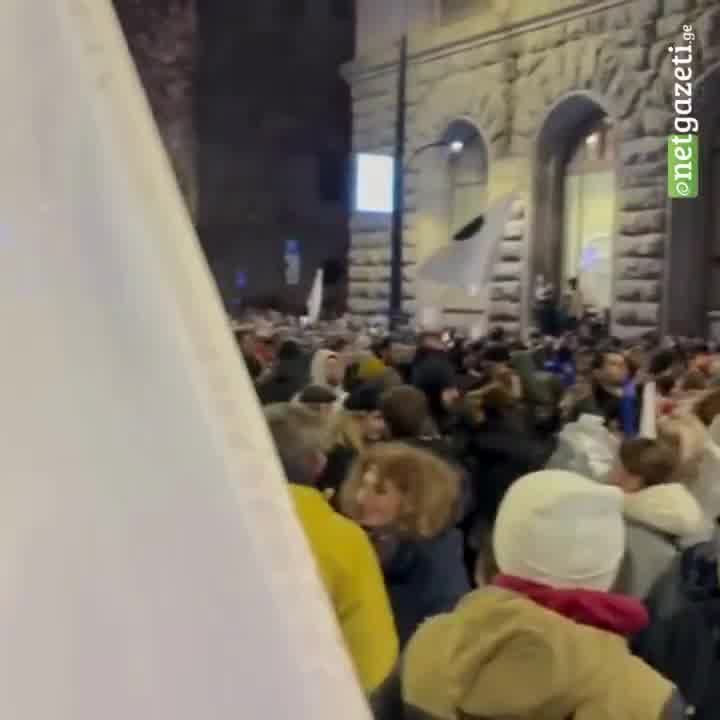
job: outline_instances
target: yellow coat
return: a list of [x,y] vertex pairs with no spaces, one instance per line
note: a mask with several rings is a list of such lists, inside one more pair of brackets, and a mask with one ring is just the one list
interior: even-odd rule
[[610,633],[578,624],[538,605],[520,595],[491,587],[468,595],[453,613],[436,617],[422,626],[408,647],[403,668],[403,699],[405,704],[436,720],[456,720],[461,717],[488,720],[659,720],[674,692],[673,686],[641,661],[631,655],[623,638]]
[[398,640],[391,609],[382,575],[374,549],[362,529],[333,510],[321,493],[312,488],[290,484],[291,494],[337,617],[349,652],[354,662],[361,685],[367,693],[376,689],[390,674],[398,658]]

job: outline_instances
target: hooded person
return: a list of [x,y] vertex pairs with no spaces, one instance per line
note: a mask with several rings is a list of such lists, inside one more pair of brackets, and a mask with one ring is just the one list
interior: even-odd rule
[[290,402],[297,393],[308,384],[309,378],[308,358],[298,343],[292,340],[287,340],[281,345],[273,368],[267,380],[258,386],[258,395],[262,405],[268,405],[279,403]]
[[683,709],[673,685],[628,651],[627,638],[647,625],[647,611],[637,600],[609,594],[621,564],[625,545],[621,491],[564,471],[542,471],[521,478],[507,493],[500,509],[494,532],[494,549],[500,573],[493,586],[468,595],[453,612],[433,618],[421,627],[406,650],[401,683],[404,706],[418,717],[440,720],[507,718],[515,720],[601,720],[625,718],[648,720],[682,717]]
[[425,393],[427,397],[431,416],[440,434],[444,436],[452,433],[457,416],[457,403],[460,397],[458,382],[455,372],[451,365],[446,353],[434,353],[427,356],[416,368],[413,375],[413,385]]
[[698,501],[683,483],[673,480],[681,459],[677,449],[665,441],[638,438],[624,441],[620,448],[618,461],[609,481],[625,492],[624,511],[627,538],[625,559],[616,586],[619,592],[641,599],[645,599],[658,578],[664,573],[682,549],[708,539],[712,533],[712,527]]
[[325,387],[333,391],[341,402],[346,396],[342,386],[345,371],[343,363],[339,354],[330,350],[324,349],[319,349],[313,355],[310,366],[310,380],[313,385]]

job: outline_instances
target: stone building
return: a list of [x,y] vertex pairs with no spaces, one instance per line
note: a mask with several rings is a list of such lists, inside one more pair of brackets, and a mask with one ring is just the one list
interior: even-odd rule
[[[359,0],[355,60],[343,69],[354,96],[354,152],[393,154],[401,35],[408,38],[404,244],[404,310],[411,312],[430,298],[449,310],[472,309],[472,298],[445,297],[415,281],[417,263],[448,242],[454,228],[511,190],[521,197],[507,230],[490,289],[490,321],[519,331],[532,323],[532,288],[539,275],[562,287],[570,277],[579,275],[595,305],[609,311],[614,333],[626,337],[652,330],[686,334],[711,332],[720,307],[720,3],[716,0],[413,0],[388,7],[387,0]],[[699,120],[700,197],[669,201],[667,187],[667,138],[674,124],[674,78],[669,45],[683,45],[683,25],[693,26],[693,115]],[[390,219],[386,216],[355,213],[351,220],[350,307],[355,315],[386,312],[390,288]],[[443,147],[417,152],[420,148],[461,134],[465,146],[461,157],[449,156]]]
[[196,53],[196,29],[195,0],[114,0],[114,4],[157,122],[190,210],[194,215],[197,201],[197,190],[195,166],[194,78]]

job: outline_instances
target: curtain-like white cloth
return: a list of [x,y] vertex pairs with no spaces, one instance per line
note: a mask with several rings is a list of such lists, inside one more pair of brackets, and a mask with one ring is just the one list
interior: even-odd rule
[[287,718],[367,720],[368,713],[291,507],[268,436],[129,57],[109,0],[4,0],[0,25],[0,324],[3,329],[0,369],[0,718],[11,720],[277,720]]
[[495,203],[486,214],[484,225],[476,235],[461,242],[453,242],[442,248],[421,264],[417,271],[418,278],[449,287],[457,288],[472,295],[476,294],[488,286],[500,255],[501,247],[507,224],[511,220],[513,206],[517,198],[515,193],[505,196]]

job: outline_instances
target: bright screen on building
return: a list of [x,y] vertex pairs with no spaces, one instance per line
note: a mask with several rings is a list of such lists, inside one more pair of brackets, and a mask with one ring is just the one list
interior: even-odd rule
[[360,212],[389,214],[393,212],[394,160],[392,156],[373,154],[357,154],[356,159],[355,196],[355,211]]

